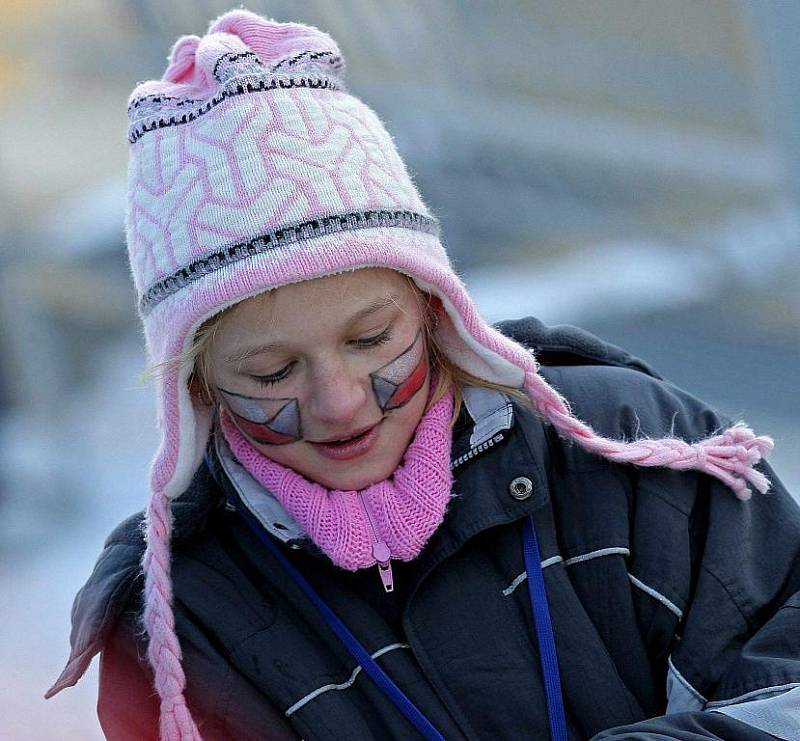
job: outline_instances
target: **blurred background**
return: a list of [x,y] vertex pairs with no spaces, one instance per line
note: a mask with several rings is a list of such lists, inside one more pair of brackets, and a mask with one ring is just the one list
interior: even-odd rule
[[[649,360],[665,377],[777,440],[772,463],[792,492],[800,493],[800,102],[796,72],[800,62],[800,4],[775,0],[485,0],[254,0],[245,7],[281,20],[311,23],[331,33],[347,58],[349,87],[384,118],[428,203],[443,222],[444,238],[458,268],[491,321],[533,314],[547,322],[579,324]],[[41,698],[68,656],[69,607],[113,525],[144,505],[148,464],[156,443],[153,393],[138,377],[146,365],[123,239],[127,97],[137,81],[160,76],[177,35],[204,32],[210,20],[231,7],[227,2],[135,0],[0,0],[0,594],[3,609],[0,642],[0,739],[102,739],[95,715],[96,666],[79,685],[46,702]]]

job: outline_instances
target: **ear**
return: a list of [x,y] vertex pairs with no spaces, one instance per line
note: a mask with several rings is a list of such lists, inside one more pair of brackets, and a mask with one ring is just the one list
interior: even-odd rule
[[427,304],[427,310],[431,318],[432,329],[436,329],[444,316],[445,310],[442,302],[440,298],[429,294]]

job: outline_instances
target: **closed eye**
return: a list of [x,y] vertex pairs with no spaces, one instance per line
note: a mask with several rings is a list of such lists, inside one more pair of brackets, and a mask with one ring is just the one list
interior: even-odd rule
[[267,375],[251,375],[250,377],[261,385],[264,386],[271,386],[286,379],[290,374],[295,363],[293,361],[276,373]]
[[391,339],[391,326],[388,327],[378,334],[370,337],[362,338],[353,341],[354,345],[361,348],[373,348],[384,344]]

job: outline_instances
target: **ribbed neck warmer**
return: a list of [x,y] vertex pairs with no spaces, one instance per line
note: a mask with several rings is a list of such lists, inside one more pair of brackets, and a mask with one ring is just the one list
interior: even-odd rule
[[390,559],[410,560],[416,557],[441,523],[451,495],[452,475],[450,464],[452,437],[450,422],[453,410],[453,393],[450,388],[422,417],[400,464],[391,477],[359,491],[331,490],[270,459],[250,444],[224,411],[220,415],[220,427],[231,449],[243,467],[277,499],[305,530],[311,538],[334,563],[348,570],[355,570],[377,565],[387,567]]

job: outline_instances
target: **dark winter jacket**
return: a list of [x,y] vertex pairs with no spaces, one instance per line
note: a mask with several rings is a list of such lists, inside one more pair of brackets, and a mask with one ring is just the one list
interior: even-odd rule
[[[548,726],[543,683],[527,588],[521,537],[523,521],[532,515],[538,537],[558,655],[570,739],[800,739],[800,510],[766,463],[758,466],[773,481],[773,491],[742,504],[726,486],[703,474],[613,464],[564,439],[528,409],[493,392],[479,392],[462,414],[453,434],[455,493],[444,522],[415,561],[395,567],[396,593],[385,595],[374,570],[350,573],[337,568],[310,543],[283,535],[280,523],[270,529],[284,551],[388,673],[447,739],[548,739]],[[284,569],[225,500],[242,486],[216,453],[211,458],[221,489],[205,464],[173,507],[176,522],[172,566],[176,623],[187,679],[187,701],[205,739],[412,739],[420,736],[355,663]],[[642,361],[573,327],[548,328],[531,319],[501,325],[502,330],[536,351],[545,378],[569,399],[574,413],[611,438],[677,436],[697,440],[729,424],[701,402],[662,379]],[[111,534],[93,573],[74,601],[71,657],[57,688],[76,683],[95,654],[101,652],[99,717],[109,740],[156,738],[158,704],[145,658],[145,641],[138,617],[141,607],[142,517],[136,514]],[[509,488],[520,477],[527,486]]]

